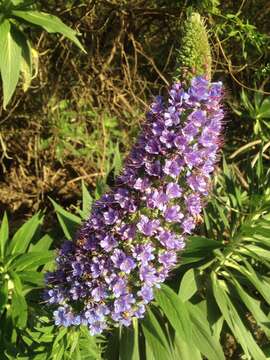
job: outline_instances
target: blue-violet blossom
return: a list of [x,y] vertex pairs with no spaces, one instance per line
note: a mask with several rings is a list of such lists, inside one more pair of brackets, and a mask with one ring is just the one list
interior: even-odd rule
[[160,97],[152,104],[140,135],[125,163],[122,173],[116,180],[116,186],[94,203],[90,217],[82,226],[73,242],[65,242],[59,251],[56,271],[47,274],[47,284],[46,299],[49,304],[58,307],[54,312],[55,324],[66,326],[82,324],[87,325],[91,334],[98,334],[112,326],[119,325],[130,326],[133,317],[142,318],[146,310],[145,306],[154,298],[153,290],[163,282],[177,263],[178,252],[184,249],[186,236],[194,230],[205,199],[211,187],[211,174],[217,161],[224,114],[221,104],[222,82],[211,83],[203,77],[194,77],[188,90],[178,82],[171,86],[167,103]]

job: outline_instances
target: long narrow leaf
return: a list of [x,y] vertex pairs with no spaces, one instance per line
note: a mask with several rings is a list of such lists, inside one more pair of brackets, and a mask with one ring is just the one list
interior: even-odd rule
[[9,22],[8,20],[4,20],[0,25],[0,68],[2,80],[3,88],[4,101],[2,102],[5,110],[14,92],[19,79],[19,76],[21,64],[21,48],[14,38],[14,25]]
[[69,39],[77,45],[81,50],[85,52],[84,48],[80,42],[77,37],[77,32],[66,25],[56,16],[42,12],[36,11],[19,11],[13,10],[11,15],[21,18],[26,21],[35,25],[40,26],[48,32],[51,33],[59,33],[63,35]]

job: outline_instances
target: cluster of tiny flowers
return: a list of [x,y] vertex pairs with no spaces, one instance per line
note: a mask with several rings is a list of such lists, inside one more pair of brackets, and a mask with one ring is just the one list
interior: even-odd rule
[[193,231],[211,185],[210,175],[213,171],[217,159],[222,128],[223,111],[221,106],[222,86],[221,82],[211,83],[203,77],[197,77],[192,80],[189,89],[184,89],[179,82],[170,87],[167,103],[159,96],[152,105],[137,141],[125,162],[124,168],[113,189],[95,202],[90,216],[79,231],[74,242],[66,241],[57,255],[57,270],[47,274],[46,302],[57,307],[54,312],[55,324],[66,326],[83,324],[88,326],[91,334],[98,334],[112,326],[130,326],[133,317],[142,318],[146,310],[146,306],[153,298],[153,290],[163,282],[177,263],[177,255],[185,247],[185,237]]

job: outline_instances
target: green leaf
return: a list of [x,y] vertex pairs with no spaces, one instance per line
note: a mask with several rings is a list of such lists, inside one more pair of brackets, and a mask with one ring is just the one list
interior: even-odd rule
[[113,161],[114,175],[115,177],[118,176],[121,170],[123,165],[122,161],[122,157],[119,148],[119,144],[117,143],[114,150],[114,156]]
[[192,337],[191,324],[189,314],[186,307],[185,303],[181,300],[173,290],[164,284],[163,284],[160,290],[156,290],[156,299],[158,304],[161,308],[173,327],[177,333],[180,338],[188,345],[192,347],[193,346]]
[[225,359],[222,348],[220,344],[215,337],[211,333],[211,329],[206,316],[199,307],[198,305],[194,305],[187,301],[187,306],[190,316],[192,323],[192,335],[196,346],[205,357],[210,360],[214,360],[218,359],[221,360]]
[[133,324],[133,328],[129,328],[123,327],[121,328],[120,337],[120,349],[119,360],[124,360],[128,359],[133,360],[140,360],[139,352],[138,335],[138,320],[134,318]]
[[254,339],[251,334],[243,323],[240,317],[238,312],[231,301],[226,290],[225,291],[226,286],[225,281],[216,279],[216,275],[212,272],[211,276],[214,295],[221,312],[225,319],[233,334],[242,347],[245,353],[249,358],[253,358],[255,360],[265,360],[265,357],[263,353],[256,343]]
[[8,281],[0,278],[0,316],[1,314],[1,313],[4,309],[8,301]]
[[32,60],[31,47],[29,42],[25,36],[21,31],[17,31],[17,38],[22,50],[21,59],[21,71],[23,78],[23,91],[26,92],[30,86],[30,85],[32,78]]
[[88,217],[91,210],[92,205],[93,201],[93,199],[86,187],[84,182],[82,182],[82,216],[85,220]]
[[13,320],[17,327],[21,329],[25,327],[27,322],[27,318],[28,314],[27,309],[27,304],[25,298],[22,294],[22,285],[19,276],[15,273],[10,271],[10,275],[13,281],[14,287],[12,297],[12,316]]
[[36,11],[19,11],[13,10],[11,15],[21,18],[26,21],[33,24],[40,26],[48,32],[51,33],[59,33],[69,39],[77,45],[82,51],[86,53],[86,52],[77,37],[77,32],[66,25],[56,16],[42,12]]
[[211,256],[214,249],[222,248],[223,244],[220,242],[200,236],[191,236],[187,239],[187,243],[186,247],[181,256],[181,264],[187,264],[195,262],[209,258],[209,256]]
[[77,229],[78,225],[82,224],[81,223],[81,218],[71,213],[70,213],[64,209],[54,201],[55,200],[50,199],[53,205],[57,215],[58,219],[59,222],[61,226],[65,236],[68,240],[72,239]]
[[265,313],[263,312],[259,301],[250,296],[243,288],[231,273],[230,274],[230,280],[235,287],[241,299],[247,308],[252,314],[255,319],[267,336],[270,338],[270,330],[267,326],[263,325],[269,321],[269,319]]
[[21,66],[21,48],[15,39],[14,31],[15,27],[8,20],[4,20],[0,25],[0,68],[2,80],[3,90],[3,106],[5,110],[14,92],[19,79],[20,68]]
[[189,345],[188,345],[181,339],[176,335],[173,340],[174,348],[173,356],[172,359],[177,360],[190,360],[188,359],[197,360],[202,360],[202,357],[200,352],[194,345],[192,349],[191,349]]
[[[270,303],[270,284],[268,284],[262,276],[254,270],[250,264],[244,259],[241,260],[245,263],[245,264],[247,268],[243,266],[237,266],[237,262],[234,266],[232,263],[232,268],[236,268],[239,272],[245,276],[261,294],[269,305]],[[231,265],[229,262],[228,265]]]
[[171,360],[172,356],[169,345],[168,341],[157,319],[153,313],[149,308],[145,317],[141,323],[146,342],[146,348],[150,347],[152,355],[155,360]]
[[35,269],[40,266],[46,264],[54,259],[55,255],[54,251],[44,251],[42,252],[31,252],[23,254],[21,254],[13,260],[9,267],[9,269],[13,270],[20,271],[28,269],[31,270]]
[[195,270],[193,269],[189,269],[184,275],[181,281],[181,282],[179,290],[178,295],[183,302],[184,302],[190,299],[196,292],[198,288],[197,287],[195,272]]
[[53,241],[52,237],[47,234],[45,234],[39,241],[34,244],[30,244],[29,248],[29,252],[41,252],[49,250],[50,247]]
[[20,227],[14,235],[8,247],[8,253],[14,254],[17,253],[23,253],[27,250],[28,246],[36,232],[43,220],[43,217],[40,216],[40,213],[37,213],[24,224]]
[[9,235],[9,227],[8,220],[6,212],[5,212],[1,223],[0,232],[0,255],[2,259],[4,259],[5,253],[5,249],[6,245]]
[[42,273],[35,271],[27,271],[23,270],[25,271],[19,272],[17,273],[20,278],[22,282],[25,282],[33,284],[39,287],[45,286],[44,285],[44,277]]

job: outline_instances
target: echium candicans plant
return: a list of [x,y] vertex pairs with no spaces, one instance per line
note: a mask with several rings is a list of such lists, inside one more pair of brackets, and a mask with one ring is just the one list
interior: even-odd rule
[[[120,325],[129,326],[134,318],[142,318],[146,310],[146,306],[154,297],[154,289],[160,287],[179,261],[179,254],[185,247],[186,237],[194,231],[211,188],[211,175],[215,168],[221,141],[222,121],[224,115],[221,103],[222,95],[222,82],[210,82],[210,71],[196,75],[196,66],[188,66],[191,76],[182,81],[176,80],[168,90],[167,98],[157,97],[150,107],[140,134],[124,164],[124,168],[116,180],[114,187],[94,203],[91,214],[79,230],[74,241],[65,241],[56,258],[57,270],[47,274],[46,301],[55,307],[54,316],[56,324],[66,326],[84,324],[88,326],[91,334],[97,334],[110,327]],[[197,14],[190,19],[196,22],[201,31],[205,31],[201,18]]]

